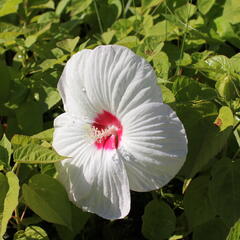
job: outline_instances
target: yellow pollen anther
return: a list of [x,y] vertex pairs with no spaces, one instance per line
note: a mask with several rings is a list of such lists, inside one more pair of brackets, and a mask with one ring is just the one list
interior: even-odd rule
[[97,127],[93,126],[89,126],[89,130],[88,134],[90,138],[90,139],[94,140],[96,142],[100,143],[105,139],[110,136],[115,135],[113,136],[117,136],[117,130],[118,130],[115,126],[111,126],[104,129],[99,130]]

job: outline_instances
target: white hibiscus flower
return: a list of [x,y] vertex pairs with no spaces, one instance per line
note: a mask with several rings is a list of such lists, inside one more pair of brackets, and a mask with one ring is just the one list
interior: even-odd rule
[[71,158],[62,161],[56,165],[60,180],[66,188],[70,200],[76,205],[87,211],[95,213],[106,219],[116,219],[125,217],[130,211],[130,190],[141,192],[157,189],[168,183],[176,174],[184,163],[187,152],[187,141],[185,132],[181,122],[171,108],[167,105],[163,104],[160,90],[156,83],[156,76],[150,64],[127,48],[115,45],[98,46],[93,50],[83,50],[72,56],[65,66],[63,73],[58,84],[58,89],[63,100],[65,112],[56,118],[54,122],[55,129],[53,142],[53,146],[58,153]]

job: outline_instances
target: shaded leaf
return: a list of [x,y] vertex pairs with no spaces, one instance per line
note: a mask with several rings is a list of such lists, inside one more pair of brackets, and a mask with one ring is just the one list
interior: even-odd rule
[[209,194],[212,206],[215,208],[216,212],[220,215],[222,219],[228,226],[232,226],[240,217],[240,187],[239,189],[240,183],[240,161],[233,162],[228,158],[224,158],[219,161],[212,170],[212,180],[209,186]]
[[56,180],[46,175],[37,174],[39,175],[35,175],[30,179],[28,184],[24,184],[22,188],[24,200],[27,205],[38,215],[44,220],[50,222],[58,224],[63,225],[69,228],[71,225],[71,205],[66,192],[62,185]]
[[80,209],[76,207],[72,204],[71,206],[72,216],[72,229],[71,231],[67,228],[65,226],[57,225],[56,226],[58,233],[62,240],[74,240],[77,234],[79,234],[83,229],[88,220],[91,216],[91,214],[87,212],[84,212]]
[[172,209],[165,202],[156,200],[153,200],[147,204],[145,208],[144,214],[142,217],[143,223],[142,228],[142,232],[145,237],[150,240],[162,240],[170,237],[174,230],[175,230],[176,222],[176,218],[174,213]]
[[206,223],[199,226],[194,229],[193,234],[193,240],[226,240],[227,232],[228,234],[228,229],[224,223],[218,218],[216,218],[211,220]]
[[214,218],[215,214],[211,205],[210,202],[208,194],[209,177],[207,176],[201,176],[191,181],[191,182],[185,193],[184,198],[184,208],[186,216],[187,216],[188,222],[191,227],[195,227],[202,224],[207,222],[213,218]]

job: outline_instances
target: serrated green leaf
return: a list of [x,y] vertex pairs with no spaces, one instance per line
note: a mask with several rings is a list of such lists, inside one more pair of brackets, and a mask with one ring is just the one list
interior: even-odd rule
[[55,5],[53,0],[33,0],[35,1],[30,1],[29,3],[29,7],[33,9],[38,8],[36,9],[40,9],[47,8],[54,9],[54,5]]
[[[1,195],[0,199],[0,211],[1,209],[0,216],[0,238],[1,236],[2,238],[6,231],[8,222],[11,217],[14,210],[17,206],[18,204],[19,186],[19,182],[17,176],[12,172],[7,172],[6,177],[1,174],[0,175],[0,185],[2,182],[3,186],[3,195]],[[2,188],[1,190],[1,194],[2,194]],[[4,201],[2,201],[3,199],[4,198]],[[5,199],[4,196],[5,194]]]
[[107,44],[109,44],[112,40],[113,36],[114,36],[116,31],[114,30],[110,30],[112,31],[104,32],[101,36],[102,38],[104,43]]
[[130,49],[138,46],[139,42],[139,39],[135,36],[128,36],[118,41],[116,44],[124,46],[130,48]]
[[[6,176],[1,173],[0,174],[0,190],[1,188],[0,197],[0,228],[1,226],[0,231],[0,236],[1,238],[4,234],[5,233],[3,229],[2,231],[1,228],[3,228],[3,219],[4,215],[3,217],[4,211],[4,201],[9,188],[8,183]],[[5,229],[6,231],[6,226]]]
[[46,175],[39,174],[34,176],[30,179],[28,184],[24,184],[22,188],[24,200],[27,205],[38,215],[44,220],[50,222],[58,224],[63,225],[71,229],[71,205],[66,192],[62,185],[56,180]]
[[175,12],[176,16],[177,16],[184,21],[184,23],[188,21],[188,19],[190,19],[195,13],[197,9],[195,5],[190,3],[188,3],[176,9]]
[[209,12],[210,8],[211,9],[215,2],[215,0],[198,0],[197,2],[197,6],[200,12],[205,15],[205,14]]
[[142,6],[142,11],[146,11],[148,9],[161,4],[164,0],[141,0]]
[[37,164],[41,164],[52,163],[60,161],[64,159],[66,159],[66,157],[60,156],[57,152],[53,150],[42,146],[37,144],[30,143],[30,144],[25,145],[18,148],[16,150],[13,155],[14,161],[20,163]]
[[4,134],[1,140],[0,141],[0,163],[2,163],[6,166],[9,166],[11,157],[12,150],[11,148],[11,144],[9,140],[8,139],[5,134]]
[[235,226],[232,226],[226,240],[239,240],[240,238],[240,219],[233,225]]
[[230,108],[226,106],[224,106],[220,108],[219,113],[219,114],[214,122],[214,124],[218,126],[220,129],[222,131],[228,128],[229,127],[233,127],[234,123],[234,117],[232,112]]
[[17,134],[13,136],[11,140],[11,144],[12,144],[14,149],[18,148],[18,147],[27,145],[32,143],[35,144],[40,143],[40,140],[37,138],[33,138],[29,136],[21,135],[20,135]]
[[75,48],[80,38],[78,37],[76,37],[72,39],[66,39],[61,41],[56,44],[58,47],[63,49],[66,50],[66,51],[72,53]]
[[54,128],[50,128],[50,129],[45,130],[30,137],[36,139],[45,140],[49,142],[53,142],[52,141],[53,136]]
[[47,23],[49,24],[45,24],[45,25],[40,27],[38,32],[37,30],[34,34],[27,36],[27,37],[25,41],[25,45],[28,49],[29,48],[36,42],[39,37],[48,31],[49,31],[50,27],[51,29],[51,24],[53,23]]
[[166,87],[167,86],[162,85],[161,88],[163,98],[163,102],[166,103],[170,103],[175,102],[175,97],[171,90]]
[[1,0],[0,5],[0,17],[6,15],[13,13],[16,13],[18,9],[19,4],[24,0],[10,0],[12,1],[6,0]]
[[226,99],[226,101],[230,101],[230,100],[235,98],[236,96],[235,88],[231,78],[230,76],[224,76],[226,77],[222,78],[218,81],[217,82],[215,86],[220,96]]
[[69,4],[71,0],[61,0],[58,4],[56,10],[57,11],[55,11],[57,16],[60,16],[65,9],[68,4]]
[[46,232],[40,227],[38,226],[30,226],[26,228],[25,231],[21,230],[14,234],[14,240],[49,240],[49,239]]
[[191,227],[195,227],[202,224],[207,222],[216,216],[210,203],[208,193],[209,177],[207,176],[201,176],[191,181],[191,182],[186,191],[184,197],[184,208],[186,216],[187,216],[188,222]]
[[165,202],[156,200],[153,200],[147,204],[145,208],[144,214],[142,217],[143,223],[142,228],[142,232],[145,237],[150,240],[161,240],[169,238],[175,229],[176,223],[176,217],[172,209]]
[[219,161],[217,165],[212,169],[212,180],[209,186],[209,194],[212,206],[214,207],[218,215],[221,216],[222,220],[230,227],[240,218],[240,187],[239,189],[240,183],[240,161],[233,162],[228,158],[224,158]]
[[83,0],[79,1],[75,1],[74,4],[72,4],[69,8],[69,9],[71,12],[71,16],[77,15],[78,14],[82,12],[87,9],[92,2],[94,0]]

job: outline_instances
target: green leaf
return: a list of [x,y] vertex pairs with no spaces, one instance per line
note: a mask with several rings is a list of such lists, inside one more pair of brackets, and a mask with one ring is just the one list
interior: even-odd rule
[[205,15],[205,14],[209,12],[210,8],[211,9],[215,2],[215,0],[198,0],[197,2],[197,6],[200,12]]
[[67,228],[65,226],[57,225],[56,226],[57,231],[62,240],[74,240],[77,234],[79,234],[83,229],[85,225],[91,216],[91,214],[87,212],[84,212],[80,209],[76,207],[72,204],[71,206],[72,214],[72,229],[71,231]]
[[156,200],[153,200],[147,204],[145,208],[144,214],[142,217],[143,223],[142,228],[142,232],[145,237],[150,240],[163,240],[169,238],[175,229],[176,223],[176,217],[172,209],[165,202]]
[[109,44],[112,40],[113,36],[114,36],[116,31],[114,30],[110,30],[112,31],[104,32],[101,36],[102,38],[104,43],[107,44]]
[[217,97],[216,91],[212,88],[206,87],[195,80],[192,79],[186,76],[182,75],[183,76],[177,76],[173,78],[174,83],[172,89],[175,95],[177,103],[178,102],[185,102],[195,100],[212,100]]
[[170,64],[169,59],[166,53],[164,52],[159,52],[158,54],[154,55],[153,60],[154,67],[157,73],[158,77],[162,78],[162,79],[166,80],[168,79],[168,75],[170,67]]
[[228,234],[228,229],[226,226],[220,219],[216,218],[215,218],[206,223],[199,226],[194,229],[193,234],[193,240],[226,240],[227,232]]
[[62,64],[68,57],[67,55],[63,55],[63,56],[57,59],[47,59],[42,62],[39,66],[41,67],[43,71],[45,71],[49,69],[54,67],[54,65],[58,64]]
[[46,232],[40,227],[38,226],[30,226],[26,228],[25,231],[21,230],[14,234],[14,240],[49,240],[49,239]]
[[61,100],[61,98],[56,88],[51,87],[47,87],[43,86],[42,87],[44,91],[45,96],[44,103],[46,104],[48,109],[50,109],[57,103]]
[[29,136],[21,135],[16,134],[16,135],[13,136],[11,140],[11,143],[14,149],[18,148],[18,147],[27,145],[31,143],[36,143],[34,144],[40,143],[40,140],[37,138],[33,138]]
[[228,21],[232,24],[236,24],[240,23],[240,5],[238,0],[226,0],[224,6],[223,11],[223,15],[226,19],[226,21]]
[[189,150],[186,161],[180,173],[187,178],[192,178],[208,164],[212,158],[220,152],[226,143],[232,131],[231,126],[223,131],[220,131],[218,127],[214,123],[217,116],[216,107],[213,103],[209,102],[201,103],[201,102],[193,105],[183,104],[177,105],[177,109],[176,111],[179,117],[182,121],[187,133],[188,141],[188,148]]
[[40,36],[47,32],[48,32],[51,27],[51,24],[53,23],[47,23],[49,24],[45,24],[44,26],[38,25],[41,27],[39,27],[40,29],[33,34],[28,36],[27,37],[25,41],[25,46],[28,48],[30,48],[37,40]]
[[161,89],[163,98],[163,102],[166,103],[170,103],[175,102],[175,97],[171,90],[166,87],[167,86],[161,85]]
[[24,184],[22,188],[24,200],[27,205],[38,215],[44,220],[50,222],[58,224],[63,225],[71,229],[71,205],[66,192],[62,185],[56,180],[46,175],[39,174],[34,176],[29,180],[29,184]]
[[148,9],[161,4],[164,0],[141,0],[142,4],[142,11],[146,11]]
[[[1,187],[0,207],[0,238],[1,236],[2,238],[6,231],[9,219],[12,217],[13,210],[17,207],[18,203],[19,187],[19,182],[17,176],[12,172],[7,172],[6,177],[1,174],[0,175],[0,184],[2,188]],[[3,198],[5,198],[4,200],[3,202]]]
[[57,11],[55,11],[57,16],[60,16],[66,7],[70,2],[72,0],[61,0],[58,4],[56,10]]
[[[5,227],[3,225],[3,219],[4,215],[3,217],[4,211],[4,201],[9,188],[8,183],[6,176],[1,173],[0,174],[0,190],[1,188],[0,197],[0,236],[1,238],[4,234],[6,230],[6,229],[6,225]],[[4,229],[5,228],[5,230],[2,230],[3,227]]]
[[46,130],[45,130],[32,136],[31,137],[31,138],[43,140],[50,142],[52,142],[53,135],[54,129],[55,128],[51,128]]
[[17,120],[21,130],[22,130],[23,134],[26,134],[31,135],[36,133],[42,130],[43,126],[43,122],[42,115],[45,109],[45,107],[42,103],[36,102],[27,102],[23,104],[16,110],[16,114]]
[[71,12],[71,16],[77,15],[78,14],[82,12],[87,9],[92,2],[94,0],[82,0],[80,1],[75,1],[74,4],[71,5],[71,7],[69,7],[69,9]]
[[176,9],[175,12],[176,16],[177,16],[185,22],[187,22],[187,20],[191,18],[195,13],[197,9],[195,5],[190,3],[188,3]]
[[54,1],[52,0],[33,0],[35,1],[30,1],[29,3],[29,7],[33,9],[40,9],[47,8],[54,9]]
[[10,0],[12,1],[6,0],[1,0],[0,5],[0,17],[6,15],[13,13],[16,13],[18,9],[19,4],[24,0]]
[[66,159],[66,157],[61,156],[55,151],[51,149],[44,147],[40,145],[31,143],[17,148],[13,155],[14,159],[14,161],[20,163],[37,164],[41,164],[52,163],[60,161],[64,159]]
[[78,37],[76,37],[72,39],[66,39],[61,41],[56,44],[58,47],[63,49],[66,50],[66,51],[72,53],[75,48],[80,38]]
[[235,98],[236,97],[235,88],[233,83],[231,79],[231,77],[227,76],[223,78],[222,78],[218,81],[217,82],[215,86],[220,96],[224,98],[228,101]]
[[11,156],[12,151],[11,147],[11,144],[5,134],[4,134],[1,140],[0,141],[0,163],[4,163],[2,164],[7,167],[8,165],[9,167]]
[[8,99],[10,94],[11,80],[10,71],[9,67],[7,67],[1,60],[0,63],[0,70],[1,80],[0,97],[0,103],[5,103]]
[[209,194],[212,206],[214,207],[218,215],[220,215],[222,219],[228,226],[232,226],[240,217],[240,187],[239,189],[240,183],[240,161],[233,162],[228,158],[224,158],[219,161],[212,170],[212,180],[209,186]]
[[208,193],[209,177],[207,176],[201,176],[191,181],[191,182],[186,191],[184,197],[184,208],[186,216],[187,216],[188,222],[191,227],[195,227],[202,224],[207,222],[213,218],[214,218],[215,214],[211,205],[210,204]]
[[214,124],[218,126],[220,129],[220,131],[223,131],[229,127],[233,127],[234,123],[234,117],[232,112],[230,108],[226,106],[224,106],[220,108],[219,113],[219,114],[214,122]]
[[128,36],[118,41],[116,44],[124,46],[130,48],[130,49],[138,46],[139,42],[139,39],[135,36]]
[[240,238],[240,219],[234,224],[233,228],[232,226],[226,240],[239,240]]
[[233,69],[230,60],[225,56],[221,55],[218,55],[211,57],[204,61],[206,65],[204,70],[204,67],[202,70],[206,72],[208,77],[216,81],[218,81],[227,77],[229,77]]

